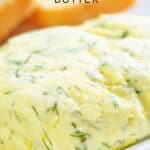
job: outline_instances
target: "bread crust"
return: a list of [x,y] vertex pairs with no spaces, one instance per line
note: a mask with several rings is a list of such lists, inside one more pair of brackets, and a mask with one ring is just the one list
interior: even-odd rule
[[35,3],[34,0],[7,0],[9,1],[2,6],[1,4],[0,13],[0,42],[2,43],[15,28],[27,17],[29,17],[32,13],[35,7]]
[[39,7],[35,12],[32,17],[32,19],[37,24],[41,26],[60,25],[68,24],[70,25],[79,24],[83,22],[84,20],[89,19],[93,17],[95,17],[101,13],[112,13],[120,11],[126,9],[132,4],[134,0],[99,0],[99,3],[82,4],[78,4],[70,5],[70,8],[68,5],[63,7],[54,7],[47,9],[49,8]]
[[[91,4],[80,4],[68,5],[60,7],[60,4],[59,7],[44,7],[39,5],[31,17],[18,27],[13,34],[15,35],[16,34],[31,30],[49,26],[60,25],[74,25],[79,24],[83,22],[88,19],[98,16],[99,14],[106,13],[115,13],[128,8],[129,6],[133,4],[134,0],[100,0],[98,5],[97,3]],[[57,6],[56,3],[55,6]]]

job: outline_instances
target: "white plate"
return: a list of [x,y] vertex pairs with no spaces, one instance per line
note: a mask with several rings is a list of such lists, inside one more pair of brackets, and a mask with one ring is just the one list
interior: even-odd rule
[[143,15],[150,16],[150,7],[149,9],[150,4],[150,0],[136,0],[136,4],[127,11],[129,13],[139,15]]
[[147,140],[146,140],[129,148],[125,149],[128,150],[150,150],[150,139],[149,139]]

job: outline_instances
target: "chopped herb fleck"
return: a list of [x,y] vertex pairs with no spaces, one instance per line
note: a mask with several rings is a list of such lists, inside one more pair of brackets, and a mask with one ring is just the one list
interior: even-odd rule
[[24,64],[25,64],[29,61],[32,56],[32,54],[31,54],[25,59]]
[[18,78],[19,78],[19,74],[20,68],[18,68],[15,73],[15,77]]
[[41,65],[35,65],[34,67],[37,69],[42,69],[44,67]]
[[0,140],[0,144],[3,145],[4,143],[4,141],[2,140]]
[[50,148],[44,140],[42,138],[42,141],[47,150],[52,150]]
[[59,94],[63,94],[68,97],[69,97],[68,93],[61,87],[58,87],[58,90]]
[[36,106],[32,106],[32,108],[34,112],[36,115],[37,116],[39,116],[39,114],[36,108],[34,107]]
[[17,121],[20,122],[21,121],[16,111],[14,112],[16,119],[17,117]]
[[47,133],[43,127],[41,124],[41,126],[42,130],[45,136],[48,140],[49,144],[52,145],[52,143]]
[[6,95],[13,93],[12,92],[12,91],[8,91],[3,94]]
[[80,146],[75,147],[75,150],[87,150],[88,149],[86,145],[81,145],[83,146],[78,147]]
[[71,122],[72,127],[76,129],[77,127],[77,125],[73,122]]
[[83,149],[79,147],[75,147],[75,150],[81,150]]
[[87,120],[82,120],[83,123],[89,127],[91,127],[97,130],[99,130],[99,128],[93,123]]
[[119,106],[119,103],[115,96],[111,96],[113,106],[116,108],[120,107]]
[[12,139],[12,135],[14,134],[14,130],[12,129],[10,129],[9,141],[10,140]]
[[73,137],[80,138],[81,143],[82,142],[86,141],[89,136],[89,134],[85,132],[83,132],[79,130],[76,131],[70,135]]
[[125,38],[129,35],[129,31],[127,30],[125,30],[121,36],[121,38]]
[[32,54],[30,54],[25,60],[22,64],[21,62],[21,64],[17,70],[16,69],[15,76],[17,78],[19,78],[19,74],[21,67],[29,61],[32,56]]
[[61,66],[61,71],[64,71],[68,69],[67,66],[63,66],[62,68]]
[[108,65],[109,64],[103,63],[100,65],[103,67]]
[[52,111],[56,113],[58,116],[59,114],[58,109],[58,105],[56,101],[52,108]]
[[102,145],[109,149],[112,147],[108,144],[104,142],[103,141]]
[[135,92],[138,94],[140,94],[140,91],[136,89],[135,88]]
[[118,145],[117,144],[121,145],[125,143],[125,140],[119,140],[115,142],[114,145]]
[[112,100],[112,102],[115,108],[118,108],[119,107],[119,103],[115,100]]
[[81,117],[81,112],[79,111],[74,111],[73,114],[73,116],[77,117]]
[[126,82],[129,83],[132,81],[129,79],[127,79]]
[[[48,140],[49,143],[52,147],[52,143],[47,133],[41,123],[40,124],[41,128],[45,136]],[[39,121],[40,121],[39,113],[38,112],[36,108],[34,107],[36,106],[32,106],[32,108],[37,117],[38,117]],[[48,150],[50,150],[50,149],[44,140],[42,140],[45,146]]]
[[34,54],[39,54],[43,51],[39,50],[36,50],[31,52]]
[[8,60],[10,64],[11,63],[12,63],[19,66],[20,64],[21,66],[22,62],[18,60]]
[[46,96],[47,95],[48,95],[50,94],[46,91],[45,90],[42,94]]
[[30,76],[30,79],[29,79],[31,83],[35,83],[35,77],[34,76]]

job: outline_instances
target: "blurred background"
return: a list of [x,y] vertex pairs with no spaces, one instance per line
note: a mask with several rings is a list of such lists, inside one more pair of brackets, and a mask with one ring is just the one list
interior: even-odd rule
[[144,15],[149,16],[150,14],[150,0],[136,0],[135,5],[132,6],[127,12],[127,13],[140,15]]

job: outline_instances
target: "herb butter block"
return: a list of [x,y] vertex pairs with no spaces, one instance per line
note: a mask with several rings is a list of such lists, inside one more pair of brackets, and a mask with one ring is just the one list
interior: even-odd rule
[[14,38],[8,41],[4,46],[0,48],[0,138],[0,149],[3,150],[89,150],[115,150],[122,149],[127,146],[136,142],[149,135],[150,128],[149,123],[142,105],[139,99],[138,91],[129,84],[133,81],[135,76],[138,77],[142,72],[145,76],[139,80],[144,82],[149,79],[145,74],[149,71],[143,59],[137,60],[125,52],[111,47],[111,43],[107,40],[85,32],[80,29],[65,27],[58,27],[25,34]]
[[[128,83],[130,87],[134,88],[139,98],[142,103],[149,118],[150,118],[150,33],[149,29],[150,25],[150,18],[148,17],[137,16],[119,15],[105,15],[91,21],[86,22],[82,27],[85,30],[89,32],[97,35],[106,39],[111,43],[111,47],[113,47],[113,53],[118,53],[112,55],[116,55],[111,58],[118,62],[112,64],[108,59],[106,63],[110,63],[114,66],[118,66],[120,70],[124,69],[125,68],[121,66],[125,66],[128,68],[130,65],[130,68],[126,74],[126,80]],[[131,63],[130,60],[126,59],[119,59],[118,52],[116,51],[119,51],[119,53],[123,53],[129,56],[132,60],[138,62],[136,63]]]

